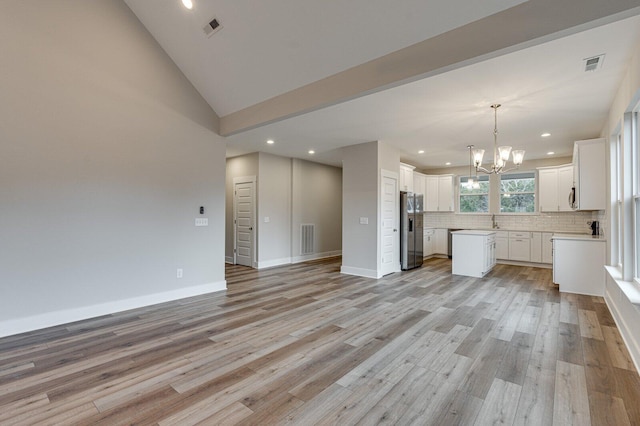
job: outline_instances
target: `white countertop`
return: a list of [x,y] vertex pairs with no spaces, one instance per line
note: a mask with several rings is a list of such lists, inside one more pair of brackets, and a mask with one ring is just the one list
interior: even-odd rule
[[451,233],[453,234],[468,235],[477,235],[484,236],[491,235],[495,234],[495,231],[483,230],[461,230],[459,231],[455,231]]
[[602,236],[593,236],[589,234],[580,234],[558,233],[554,233],[551,239],[566,240],[580,240],[596,242],[606,242],[606,239]]

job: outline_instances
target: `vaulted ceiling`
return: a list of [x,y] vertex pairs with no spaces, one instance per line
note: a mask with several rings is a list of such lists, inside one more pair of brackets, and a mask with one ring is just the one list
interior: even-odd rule
[[[472,144],[490,150],[493,142],[493,112],[488,105],[499,102],[498,122],[500,142],[528,150],[525,159],[544,158],[550,150],[561,156],[571,155],[572,141],[599,136],[628,62],[640,43],[640,0],[564,0],[490,0],[479,2],[464,0],[352,0],[348,1],[276,0],[193,0],[194,7],[188,11],[180,0],[124,0],[218,115],[221,134],[228,136],[228,157],[258,150],[338,165],[342,146],[379,140],[399,148],[404,160],[421,168],[463,165],[468,160],[466,146]],[[596,71],[584,72],[584,59],[604,54],[603,66]],[[214,17],[222,26],[210,36],[203,30]],[[539,137],[547,131],[551,137]]]

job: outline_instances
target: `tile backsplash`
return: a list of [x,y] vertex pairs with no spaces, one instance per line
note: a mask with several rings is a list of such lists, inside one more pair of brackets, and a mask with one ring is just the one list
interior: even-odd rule
[[[571,212],[543,213],[535,215],[518,215],[496,214],[496,221],[500,229],[557,232],[584,233],[590,233],[591,229],[587,222],[594,220],[600,220],[600,230],[606,230],[606,216],[604,211],[595,211],[593,212]],[[425,213],[424,218],[424,226],[436,228],[459,228],[463,229],[486,228],[492,228],[492,220],[491,215],[483,214]]]

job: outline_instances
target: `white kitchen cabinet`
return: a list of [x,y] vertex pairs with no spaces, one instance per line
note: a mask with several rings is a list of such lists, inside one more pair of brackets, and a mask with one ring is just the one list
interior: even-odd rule
[[433,212],[438,211],[438,176],[425,176],[425,202],[424,200],[425,211],[429,212]]
[[530,233],[523,231],[516,232],[509,232],[509,260],[522,261],[529,262],[530,260],[531,247],[530,244]]
[[573,165],[565,165],[557,167],[546,167],[538,169],[538,175],[539,211],[544,212],[568,211],[572,210],[568,201],[569,193],[573,184]]
[[425,228],[423,232],[423,256],[426,257],[433,255],[435,251],[435,229],[429,228]]
[[448,255],[448,229],[442,229],[440,228],[435,230],[435,245],[434,252],[437,254]]
[[421,194],[424,195],[425,193],[425,175],[417,172],[413,171],[413,192],[417,194]]
[[547,232],[542,233],[542,258],[541,262],[549,264],[553,263],[553,248],[552,239],[553,233]]
[[496,258],[503,260],[509,260],[509,236],[507,231],[496,231],[496,239],[495,237],[496,245]]
[[606,188],[605,139],[601,138],[591,140],[575,141],[574,146],[573,158],[574,172],[573,180],[576,190],[576,206],[577,210],[606,210]]
[[606,240],[602,238],[593,238],[589,235],[573,235],[553,234],[553,282],[559,285],[560,292],[565,292],[596,296],[604,296],[605,280],[605,273],[604,268],[606,253]]
[[452,274],[476,277],[482,277],[492,270],[495,263],[495,231],[464,230],[452,232],[453,240],[452,269]]
[[415,167],[404,163],[400,163],[399,172],[399,187],[401,191],[413,192],[414,179],[413,178],[413,171]]
[[453,175],[447,175],[431,176],[425,175],[425,211],[434,212],[453,212],[454,208],[453,197],[454,190],[453,189]]
[[538,232],[531,232],[530,235],[531,236],[530,241],[530,262],[542,263],[542,233]]
[[570,165],[558,167],[558,202],[559,206],[558,211],[571,211],[573,210],[569,202],[569,197],[574,180],[574,167]]

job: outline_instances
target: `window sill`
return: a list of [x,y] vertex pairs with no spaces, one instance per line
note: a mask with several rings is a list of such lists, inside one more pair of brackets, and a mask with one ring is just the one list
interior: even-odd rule
[[605,269],[610,277],[617,285],[622,293],[626,296],[630,303],[634,305],[638,308],[640,308],[640,286],[634,281],[623,281],[621,272],[618,267],[610,266],[605,266]]

